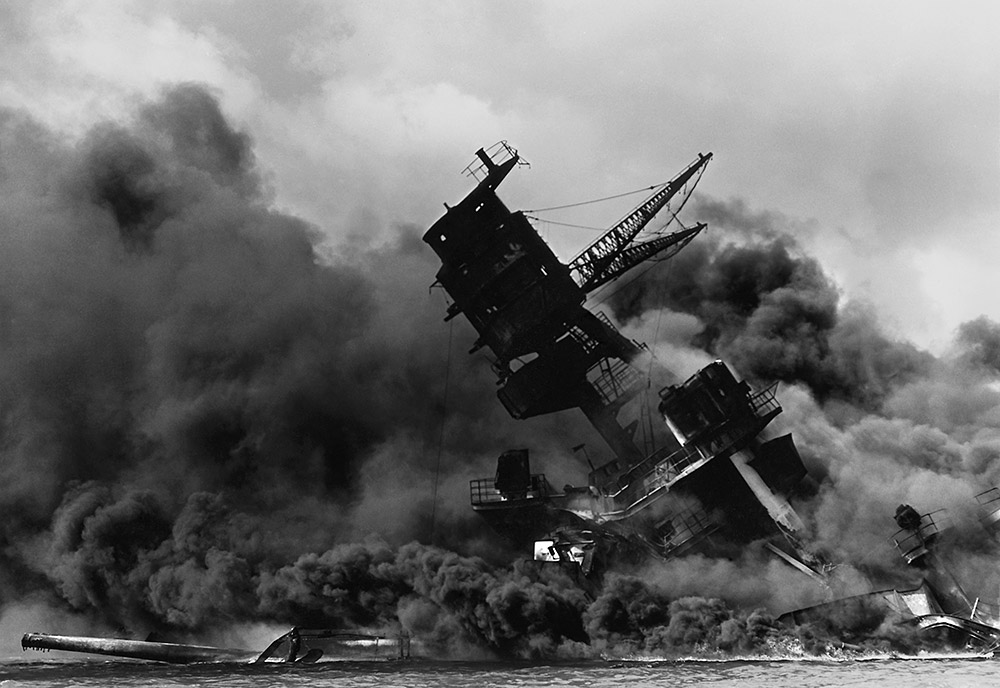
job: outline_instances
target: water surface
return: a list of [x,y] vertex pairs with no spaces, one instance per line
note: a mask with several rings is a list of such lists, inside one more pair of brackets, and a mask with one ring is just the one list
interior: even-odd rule
[[755,688],[846,686],[917,688],[1000,686],[1000,660],[964,657],[960,658],[843,660],[803,659],[773,661],[654,661],[549,663],[406,661],[333,663],[304,666],[273,665],[269,666],[225,665],[176,666],[122,661],[19,661],[0,664],[0,688],[23,686],[126,686],[130,687],[177,686],[228,688],[267,688],[281,686],[367,688],[472,686],[479,688],[518,686],[583,686],[592,687],[699,686]]

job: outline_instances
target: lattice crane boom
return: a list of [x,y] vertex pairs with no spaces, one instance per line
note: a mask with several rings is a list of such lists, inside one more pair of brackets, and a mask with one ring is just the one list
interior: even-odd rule
[[702,154],[684,170],[617,224],[596,240],[579,255],[569,263],[570,270],[576,274],[578,283],[584,292],[588,292],[615,277],[605,277],[604,273],[655,215],[697,174],[702,170],[711,158],[712,153]]
[[660,257],[661,261],[673,257],[707,227],[707,223],[700,223],[692,227],[644,242],[632,245],[623,250],[606,266],[604,270],[591,281],[590,291],[616,279],[640,263],[663,253]]

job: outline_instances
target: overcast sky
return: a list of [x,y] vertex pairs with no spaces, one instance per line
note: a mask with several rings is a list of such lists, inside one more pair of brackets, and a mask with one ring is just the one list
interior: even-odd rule
[[[128,118],[137,101],[178,80],[208,83],[235,124],[254,137],[258,161],[274,189],[274,204],[311,220],[334,240],[350,234],[379,238],[401,225],[421,232],[470,187],[460,173],[477,148],[507,138],[533,166],[506,181],[500,193],[511,208],[536,208],[612,194],[667,180],[702,151],[716,154],[698,191],[718,200],[741,200],[752,213],[772,213],[839,282],[845,297],[874,304],[888,333],[940,351],[959,323],[984,314],[1000,321],[1000,231],[1000,6],[992,2],[343,2],[203,1],[127,2],[0,0],[0,105],[22,109],[70,138],[100,120]],[[592,231],[549,227],[543,233],[564,260],[594,238]],[[627,208],[619,207],[572,219],[607,227]]]

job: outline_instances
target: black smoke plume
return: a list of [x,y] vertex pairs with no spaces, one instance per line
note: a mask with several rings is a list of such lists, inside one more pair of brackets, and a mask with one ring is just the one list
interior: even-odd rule
[[[5,560],[13,574],[3,594],[8,601],[35,589],[116,626],[154,626],[163,623],[191,628],[248,615],[262,575],[301,555],[378,532],[397,545],[416,537],[474,550],[482,527],[455,504],[454,493],[488,464],[513,433],[488,393],[494,383],[485,360],[455,355],[445,397],[447,351],[468,349],[471,333],[441,326],[444,298],[428,290],[436,268],[415,227],[399,227],[384,243],[326,245],[320,229],[272,208],[247,135],[230,126],[213,96],[200,87],[183,84],[141,108],[132,120],[102,125],[70,145],[18,112],[3,112],[0,120],[2,275],[0,279],[0,377]],[[535,427],[540,446],[571,447],[570,431],[544,421]],[[438,509],[431,504],[436,481],[441,489]]]
[[933,357],[908,343],[893,341],[881,332],[871,311],[858,304],[841,305],[841,294],[815,258],[806,255],[786,230],[788,221],[776,214],[751,213],[742,202],[701,201],[694,212],[714,222],[710,236],[702,237],[646,279],[633,281],[612,296],[610,303],[616,317],[626,322],[651,310],[664,309],[697,317],[703,326],[689,344],[725,360],[755,383],[778,381],[804,384],[821,401],[842,401],[875,412],[892,390],[929,373]]
[[[61,624],[50,631],[212,640],[248,623],[406,629],[433,650],[453,656],[590,656],[612,654],[764,653],[826,646],[833,631],[819,625],[789,631],[773,621],[774,608],[814,598],[766,562],[688,559],[650,570],[612,573],[591,596],[570,571],[538,566],[503,548],[466,509],[468,479],[491,474],[497,453],[511,446],[531,446],[555,484],[585,480],[569,448],[594,436],[573,413],[515,424],[493,398],[494,378],[484,357],[464,355],[474,336],[466,324],[443,325],[444,297],[428,289],[438,264],[419,238],[423,228],[318,228],[274,208],[247,134],[233,127],[210,92],[183,84],[141,107],[131,120],[99,125],[80,140],[67,142],[16,111],[0,111],[0,505],[0,603],[7,637],[19,637],[26,619]],[[908,500],[931,508],[961,503],[1000,474],[997,392],[984,383],[996,375],[993,323],[969,324],[958,339],[964,353],[948,364],[881,334],[870,312],[843,304],[832,282],[785,234],[779,214],[749,213],[743,205],[701,202],[722,234],[694,243],[648,283],[620,292],[613,307],[621,322],[666,310],[698,321],[686,346],[704,355],[722,355],[750,379],[786,381],[786,416],[812,469],[829,480],[803,509],[814,544],[856,566],[843,585],[874,574],[900,574],[883,537],[895,503]],[[986,571],[991,553],[967,528],[961,552],[971,571]],[[861,615],[858,634],[900,646],[872,615]],[[965,375],[961,404],[950,373]]]

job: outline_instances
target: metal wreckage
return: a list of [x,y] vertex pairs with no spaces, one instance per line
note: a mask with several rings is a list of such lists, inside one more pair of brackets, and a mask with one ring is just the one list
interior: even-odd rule
[[295,627],[277,637],[263,650],[237,649],[142,640],[28,633],[22,637],[22,650],[59,651],[102,655],[120,658],[179,664],[218,663],[279,664],[313,664],[318,662],[351,660],[360,661],[406,659],[410,657],[411,641],[407,634],[385,635],[365,634],[334,629],[310,629]]
[[[723,361],[714,361],[682,382],[661,387],[654,402],[666,429],[659,442],[649,411],[649,381],[655,368],[669,375],[644,345],[624,337],[607,317],[586,308],[588,296],[648,260],[668,260],[706,229],[704,222],[685,227],[676,219],[713,155],[701,154],[670,181],[650,189],[652,194],[566,264],[561,263],[522,211],[510,212],[495,191],[514,168],[527,163],[503,140],[488,150],[480,149],[466,171],[478,185],[429,228],[423,238],[442,260],[436,281],[452,299],[445,320],[463,314],[479,334],[470,354],[484,347],[491,351],[500,401],[513,418],[522,419],[578,408],[612,451],[612,459],[591,469],[587,485],[556,489],[542,473],[532,473],[528,449],[512,449],[499,455],[495,477],[471,481],[471,507],[497,531],[542,561],[574,566],[583,578],[598,577],[610,562],[668,559],[695,553],[726,557],[754,544],[823,585],[834,566],[810,551],[801,540],[803,525],[791,502],[815,489],[790,435],[767,437],[766,428],[781,411],[775,384],[757,391],[736,378]],[[940,512],[921,514],[908,505],[900,505],[895,515],[899,530],[891,539],[922,582],[915,589],[878,591],[787,613],[781,619],[799,623],[867,607],[880,609],[888,618],[930,633],[950,633],[952,642],[991,653],[1000,648],[1000,607],[966,595],[937,550],[949,537]],[[1000,529],[1000,489],[978,495],[982,523],[992,534]],[[653,232],[645,229],[661,210],[671,219]]]
[[[697,554],[733,558],[749,546],[758,546],[823,585],[833,566],[809,550],[799,538],[804,526],[791,502],[815,489],[790,435],[767,437],[767,425],[782,412],[774,384],[760,391],[737,379],[722,360],[714,361],[684,381],[659,388],[656,407],[663,422],[652,423],[648,387],[655,369],[663,379],[672,377],[644,345],[624,337],[609,318],[586,308],[588,296],[646,261],[669,259],[707,228],[704,222],[685,227],[676,218],[713,157],[702,153],[669,182],[649,188],[653,193],[566,265],[559,260],[522,211],[510,212],[495,190],[515,167],[528,164],[504,141],[482,150],[466,171],[478,184],[422,236],[442,261],[435,281],[451,298],[445,321],[464,314],[479,335],[470,353],[486,347],[492,354],[500,402],[515,420],[578,408],[611,450],[612,459],[594,467],[583,445],[577,447],[591,468],[587,485],[555,488],[542,473],[532,473],[528,448],[511,449],[499,455],[495,476],[471,481],[471,505],[494,529],[540,561],[570,566],[585,584],[600,577],[612,562],[638,562]],[[881,590],[786,613],[779,620],[800,623],[873,608],[921,631],[950,633],[954,641],[990,654],[1000,648],[1000,606],[968,597],[936,550],[949,537],[940,512],[924,514],[901,504],[894,515],[900,529],[891,537],[904,560],[920,574],[915,588]],[[262,651],[29,633],[21,641],[25,649],[72,651],[177,663],[222,661],[306,663],[336,659],[409,658],[410,637],[293,628]],[[992,533],[1000,533],[1000,490],[995,488],[978,496],[983,525]],[[654,232],[645,228],[663,210],[671,220]],[[675,220],[680,229],[666,232]]]

